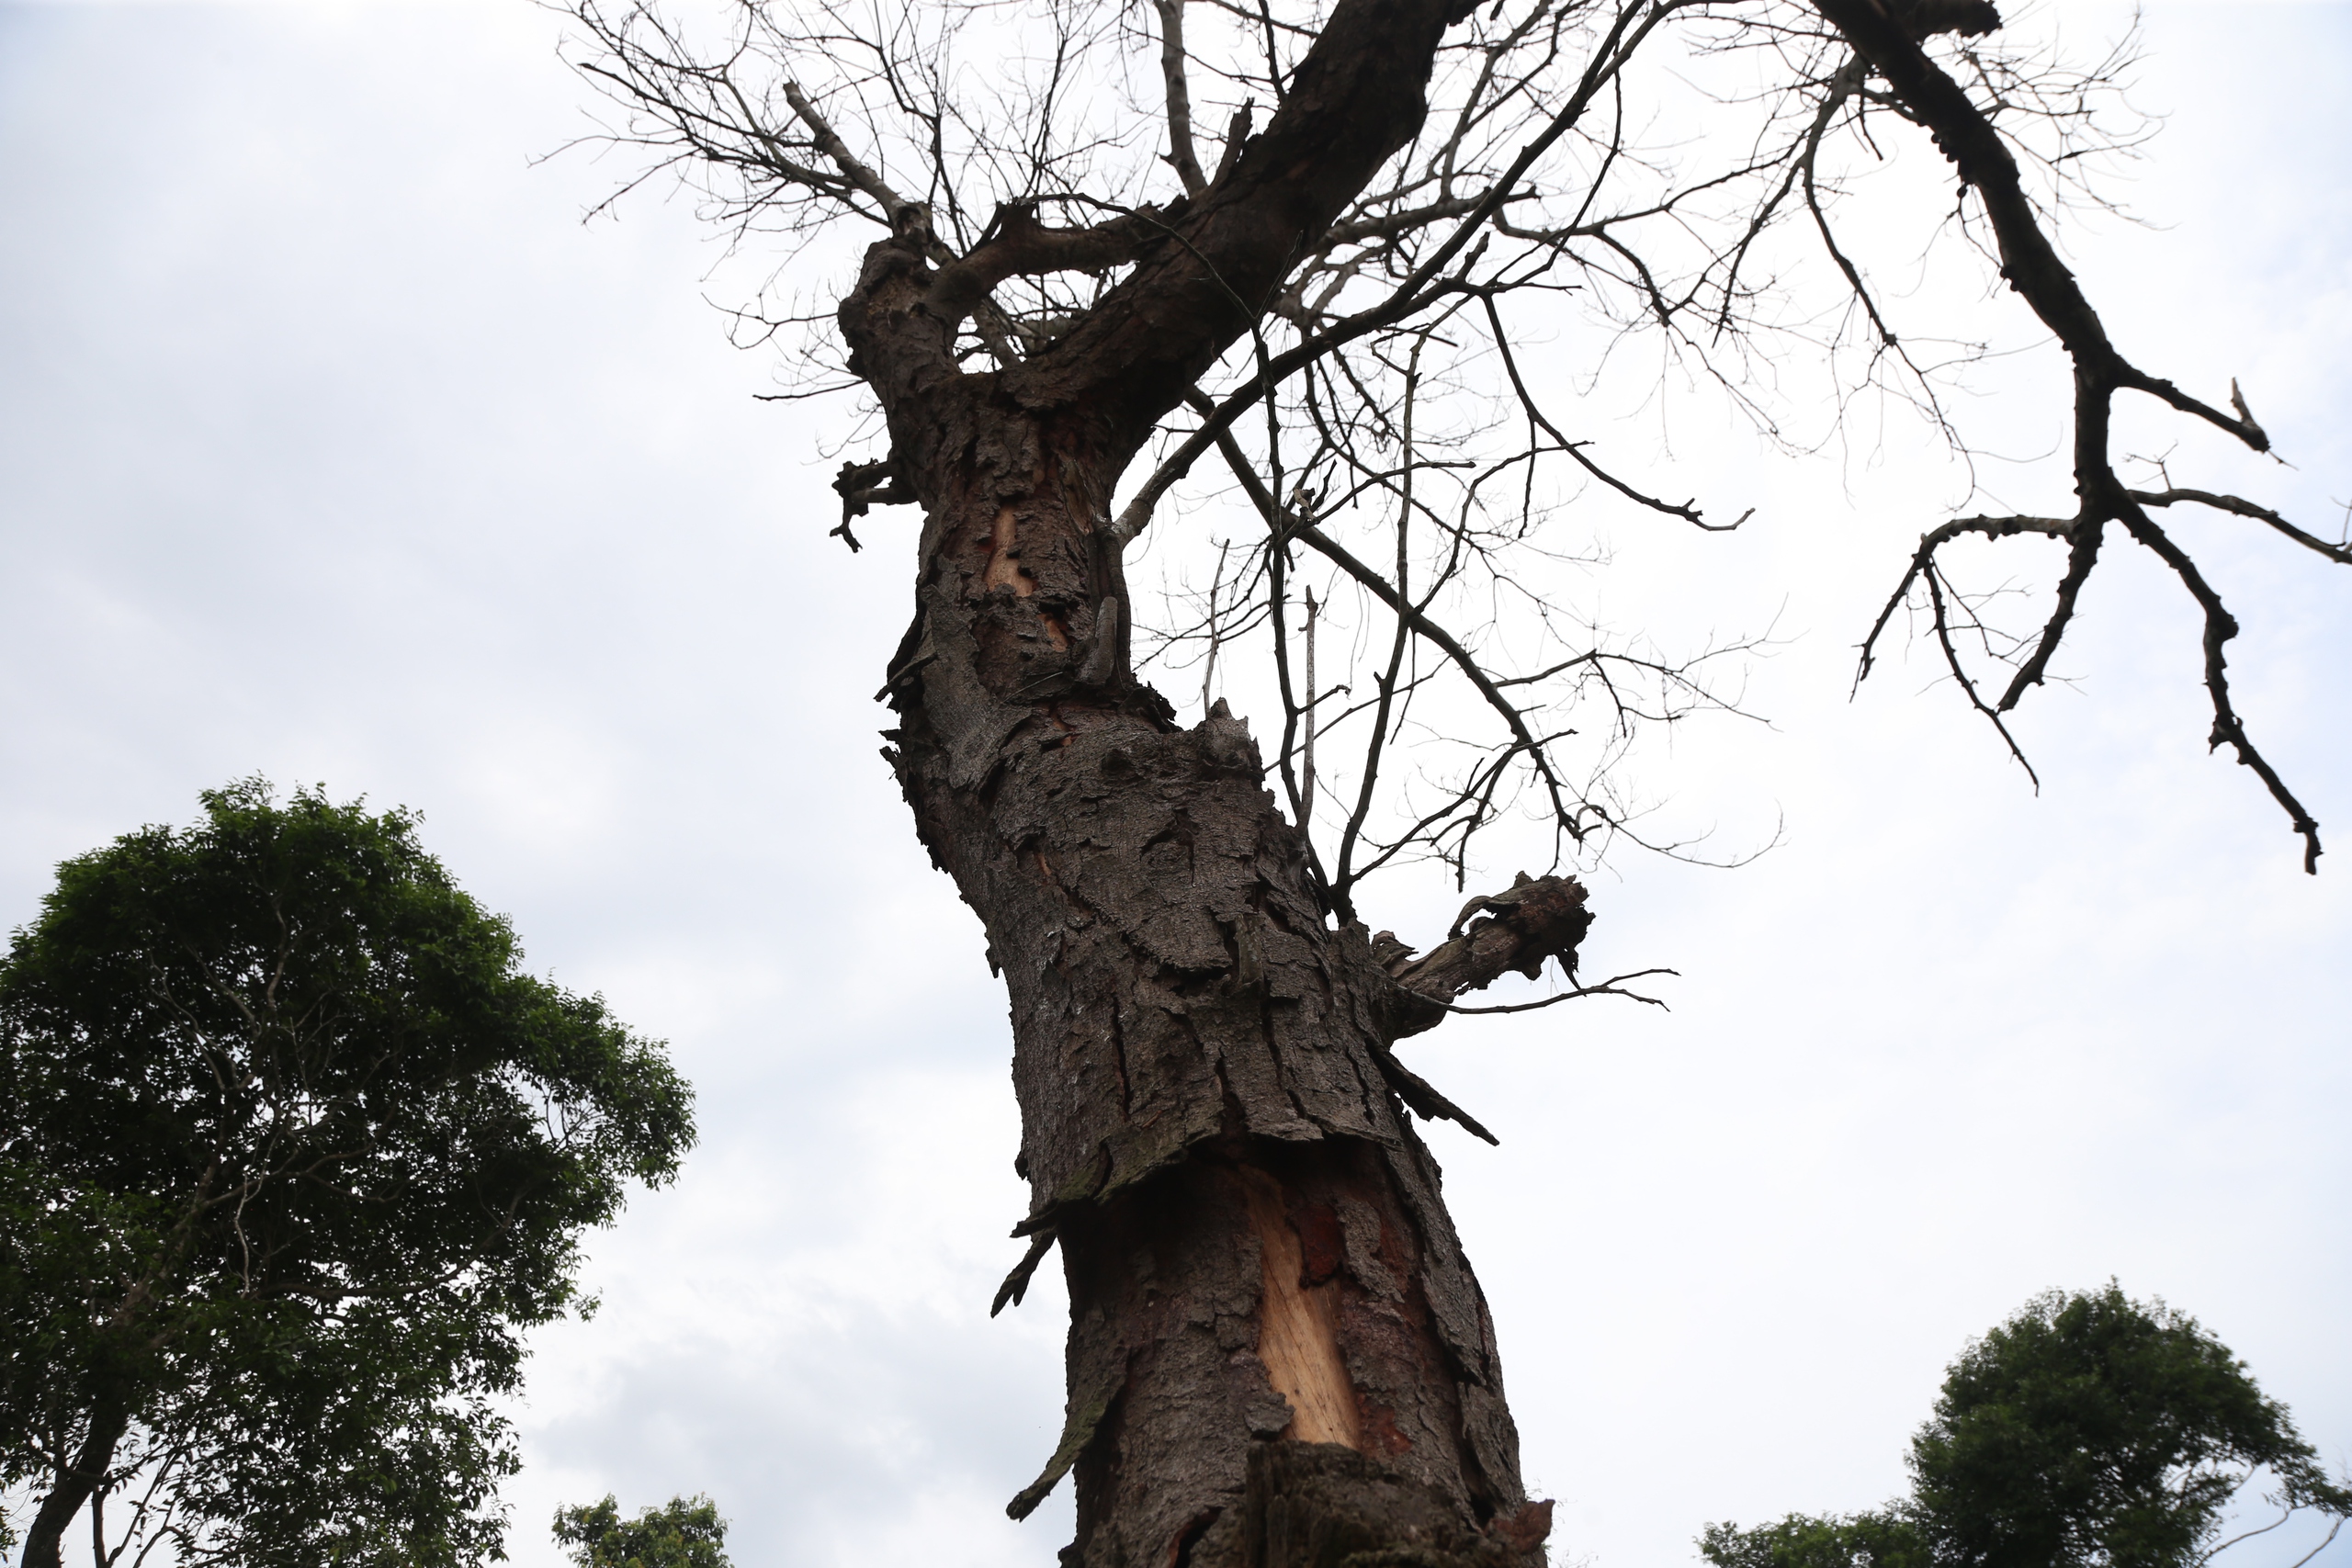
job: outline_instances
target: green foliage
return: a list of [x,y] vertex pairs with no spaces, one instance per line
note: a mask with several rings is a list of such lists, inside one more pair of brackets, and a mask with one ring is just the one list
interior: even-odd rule
[[598,1504],[559,1508],[553,1525],[555,1540],[567,1547],[577,1568],[730,1568],[723,1546],[727,1527],[709,1497],[674,1498],[662,1508],[647,1507],[633,1520],[622,1520],[616,1499],[609,1494]]
[[1717,1568],[1928,1568],[1931,1561],[1928,1548],[1910,1518],[1891,1511],[1824,1517],[1792,1515],[1775,1524],[1743,1531],[1727,1523],[1709,1525],[1700,1541],[1702,1555]]
[[2112,1281],[2100,1292],[2045,1293],[1967,1348],[1950,1369],[1933,1416],[1912,1442],[1913,1495],[1875,1513],[1826,1520],[1798,1516],[1752,1530],[1711,1525],[1698,1544],[1714,1568],[2194,1568],[2214,1542],[2229,1503],[2259,1469],[2277,1479],[2277,1505],[2352,1517],[2352,1491],[2326,1477],[2281,1405],[2263,1395],[2240,1360],[2190,1318],[2157,1303],[2134,1303]]
[[1915,1506],[1936,1538],[1941,1561],[1998,1568],[2107,1563],[2116,1568],[2183,1568],[2212,1540],[2228,1503],[2257,1467],[2277,1476],[2284,1504],[2352,1515],[2352,1495],[2328,1480],[2281,1405],[2263,1395],[2240,1360],[2191,1319],[2159,1303],[2134,1303],[2112,1282],[2099,1292],[2043,1295],[1968,1348],[1951,1368],[1932,1419],[1913,1441]]
[[580,1233],[616,1214],[628,1181],[666,1182],[693,1138],[689,1092],[655,1043],[631,1035],[603,1005],[524,974],[514,931],[462,893],[417,841],[413,813],[370,814],[305,791],[280,807],[258,779],[203,795],[206,818],[188,829],[150,828],[62,865],[56,888],[0,963],[0,1484],[51,1484],[74,1456],[96,1455],[101,1499],[136,1474],[163,1483],[134,1529],[178,1531],[182,1562],[441,1566],[497,1557],[503,1522],[493,1488],[516,1461],[494,1399],[518,1386],[522,1329],[560,1315],[571,1301]]

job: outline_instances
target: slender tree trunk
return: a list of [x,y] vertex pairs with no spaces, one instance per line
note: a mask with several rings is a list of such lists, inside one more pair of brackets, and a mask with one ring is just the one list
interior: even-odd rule
[[114,1452],[129,1427],[129,1410],[112,1401],[101,1401],[92,1415],[90,1428],[72,1462],[59,1475],[28,1529],[19,1568],[62,1568],[62,1542],[64,1530],[91,1498],[111,1465]]
[[[1329,1550],[1413,1548],[1424,1562],[1519,1562],[1541,1542],[1549,1506],[1527,1506],[1487,1308],[1439,1198],[1439,1173],[1390,1090],[1388,1044],[1408,1003],[1356,925],[1331,931],[1311,890],[1299,836],[1277,810],[1247,728],[1219,712],[1189,729],[1126,671],[1121,564],[1104,534],[1109,490],[1125,454],[1090,450],[1087,424],[1007,407],[990,377],[968,377],[892,426],[901,470],[926,505],[915,621],[888,678],[901,721],[889,752],[929,850],[979,916],[1010,995],[1032,1234],[1059,1239],[1070,1290],[1069,1416],[1063,1441],[1016,1515],[1074,1471],[1080,1519],[1070,1566],[1303,1563]],[[881,256],[843,316],[888,306],[891,258]]]

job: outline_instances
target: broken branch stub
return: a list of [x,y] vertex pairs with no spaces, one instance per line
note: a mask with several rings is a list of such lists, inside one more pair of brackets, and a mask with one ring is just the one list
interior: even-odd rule
[[1571,877],[1532,878],[1522,872],[1506,893],[1472,898],[1464,908],[1445,942],[1419,959],[1390,932],[1380,932],[1373,938],[1374,953],[1402,991],[1394,1021],[1396,1036],[1400,1039],[1432,1028],[1446,1016],[1446,1005],[1465,992],[1482,989],[1507,972],[1537,978],[1546,958],[1558,960],[1564,972],[1574,977],[1577,948],[1592,921],[1586,887]]

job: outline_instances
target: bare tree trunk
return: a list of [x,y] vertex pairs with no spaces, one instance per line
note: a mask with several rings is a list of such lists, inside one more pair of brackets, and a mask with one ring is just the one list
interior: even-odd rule
[[[1120,559],[1104,537],[1114,463],[1086,448],[1082,423],[1007,411],[978,377],[927,402],[924,426],[892,430],[904,477],[926,503],[916,619],[888,676],[901,722],[890,753],[927,846],[981,919],[1010,994],[1031,1211],[1023,1230],[1063,1245],[1072,1310],[1069,1427],[1045,1474],[1012,1505],[1022,1514],[1074,1469],[1080,1517],[1071,1565],[1305,1562],[1277,1548],[1329,1535],[1265,1488],[1310,1496],[1362,1547],[1413,1547],[1448,1560],[1515,1561],[1540,1543],[1549,1507],[1527,1508],[1487,1308],[1439,1198],[1439,1170],[1399,1111],[1388,1046],[1410,1001],[1374,958],[1363,928],[1328,929],[1295,830],[1277,811],[1249,731],[1219,710],[1190,730],[1125,671]],[[1271,1469],[1251,1470],[1252,1450],[1277,1439],[1332,1446]],[[889,258],[878,256],[845,321],[888,292]]]
[[1439,1197],[1437,1167],[1407,1124],[1396,1091],[1443,1106],[1389,1054],[1392,1038],[1434,1021],[1377,961],[1362,927],[1329,928],[1300,836],[1277,810],[1249,730],[1219,708],[1189,730],[1128,671],[1129,596],[1108,505],[1120,473],[1169,409],[1247,325],[1298,252],[1419,122],[1430,60],[1453,3],[1343,4],[1277,116],[1198,209],[1132,230],[1136,270],[1048,354],[989,375],[966,372],[953,345],[987,278],[1042,240],[1027,216],[1005,214],[1002,242],[937,271],[927,212],[900,200],[839,313],[854,371],[876,392],[890,429],[890,483],[923,505],[915,620],[884,682],[901,719],[890,753],[925,844],[980,918],[1010,995],[1031,1211],[1020,1231],[1062,1244],[1071,1300],[1068,1427],[1045,1472],[1011,1505],[1019,1516],[1074,1470],[1080,1511],[1070,1568],[1335,1562],[1349,1551],[1407,1551],[1423,1563],[1519,1562],[1540,1548],[1549,1507],[1526,1504],[1487,1308]]
[[[1868,101],[1872,69],[1983,195],[2007,276],[2074,355],[2086,401],[2077,442],[2078,518],[1957,518],[1928,534],[1869,640],[1921,589],[1957,682],[1995,723],[2041,674],[2110,521],[2160,553],[2203,607],[2216,737],[2260,772],[2317,854],[2316,828],[2246,743],[2228,698],[2221,651],[2237,623],[2143,509],[2194,502],[2267,522],[2336,561],[2352,557],[2251,502],[2197,491],[2125,491],[2107,465],[2107,400],[2120,389],[2150,393],[2267,451],[2242,397],[2225,415],[2123,364],[2040,230],[2001,134],[1918,44],[1999,27],[1986,0],[1817,0],[1805,78],[1784,102],[1746,167],[1618,210],[1600,199],[1625,133],[1578,130],[1642,43],[1679,12],[1715,30],[1726,18],[1682,0],[1489,15],[1447,72],[1469,95],[1391,178],[1382,169],[1423,132],[1432,72],[1468,0],[1334,0],[1300,54],[1267,37],[1263,74],[1219,69],[1226,85],[1263,83],[1274,103],[1262,132],[1241,105],[1211,175],[1195,148],[1182,0],[1156,0],[1170,152],[1183,194],[1138,208],[1086,194],[1085,164],[1049,156],[1050,107],[996,147],[1028,175],[1003,186],[984,229],[943,139],[941,103],[901,101],[891,136],[842,135],[825,106],[875,117],[849,77],[812,95],[790,73],[833,47],[750,6],[737,53],[699,62],[642,6],[617,21],[576,0],[609,60],[582,66],[629,109],[628,142],[715,171],[718,209],[800,230],[844,217],[888,224],[837,313],[849,361],[888,421],[888,459],[843,467],[842,537],[871,504],[922,504],[915,619],[884,681],[900,721],[888,752],[929,850],[980,918],[1011,998],[1033,1246],[1004,1295],[1059,1241],[1072,1299],[1068,1430],[1016,1516],[1072,1474],[1080,1518],[1068,1568],[1505,1562],[1540,1551],[1549,1508],[1525,1500],[1487,1314],[1404,1109],[1476,1124],[1397,1064],[1390,1046],[1498,974],[1571,959],[1586,923],[1581,887],[1552,876],[1477,901],[1429,956],[1341,925],[1409,646],[1467,683],[1508,738],[1408,840],[1462,858],[1515,766],[1546,796],[1559,842],[1623,819],[1564,782],[1548,749],[1573,733],[1507,692],[1556,678],[1605,690],[1613,731],[1715,702],[1686,664],[1571,647],[1539,672],[1503,677],[1423,609],[1490,547],[1464,522],[1433,578],[1409,584],[1415,476],[1462,466],[1464,519],[1488,479],[1526,462],[1521,504],[1533,523],[1535,462],[1552,454],[1650,513],[1727,530],[1609,473],[1536,404],[1496,300],[1516,289],[1623,286],[1624,312],[1690,345],[1749,324],[1748,249],[1796,191],[1885,350],[1897,344],[1822,211],[1822,141]],[[1303,718],[1306,777],[1293,810],[1313,812],[1317,710],[1311,592],[1305,698],[1290,686],[1283,577],[1294,544],[1312,548],[1396,617],[1354,812],[1325,869],[1263,786],[1257,744],[1220,704],[1190,729],[1130,673],[1122,548],[1190,464],[1216,450],[1265,523],[1266,611],[1283,695],[1283,778]],[[2055,612],[1998,705],[1983,701],[1955,649],[1942,544],[2017,535],[2073,542]],[[1528,425],[1526,450],[1492,468],[1415,455],[1420,350],[1474,299]],[[1315,525],[1317,490],[1332,479],[1396,504],[1396,566],[1385,573]],[[1653,220],[1701,239],[1707,254],[1673,287],[1624,237]],[[1186,405],[1199,417],[1113,520],[1113,488],[1169,413]],[[1693,225],[1685,197],[1753,180],[1758,205]],[[943,225],[885,179],[894,142],[942,204]],[[1363,386],[1347,345],[1388,333],[1390,379]],[[1792,48],[1807,27],[1758,15],[1729,37]],[[732,73],[768,52],[788,118]],[[1264,409],[1267,474],[1236,439],[1237,420]],[[1395,469],[1373,473],[1354,447],[1396,427]],[[914,40],[915,75],[944,82],[945,45]],[[1571,17],[1590,48],[1572,86],[1560,67]],[[1283,429],[1312,434],[1307,468],[1283,468]],[[1655,712],[1627,698],[1611,669],[1657,682]],[[1537,168],[1573,132],[1600,156]],[[1316,386],[1342,387],[1352,413],[1328,418]],[[1215,374],[1247,337],[1255,375]],[[1216,668],[1223,555],[1205,626]],[[1485,260],[1487,230],[1509,239],[1511,260]],[[1720,245],[1702,232],[1724,216],[1743,236]],[[1276,405],[1290,378],[1309,377],[1288,415]]]
[[114,1452],[129,1427],[129,1412],[117,1404],[104,1400],[93,1413],[90,1428],[73,1462],[60,1473],[27,1530],[19,1568],[62,1568],[62,1539],[67,1527],[93,1495],[112,1463]]

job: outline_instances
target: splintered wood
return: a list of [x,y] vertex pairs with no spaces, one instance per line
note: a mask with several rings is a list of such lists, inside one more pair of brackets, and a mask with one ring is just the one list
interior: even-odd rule
[[1304,1284],[1305,1262],[1299,1236],[1287,1216],[1279,1187],[1262,1173],[1246,1173],[1251,1218],[1260,1241],[1263,1282],[1258,1353],[1273,1388],[1291,1406],[1294,1420],[1282,1435],[1300,1441],[1340,1444],[1358,1450],[1363,1447],[1358,1400],[1338,1345],[1336,1284],[1330,1281],[1312,1286]]

